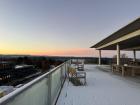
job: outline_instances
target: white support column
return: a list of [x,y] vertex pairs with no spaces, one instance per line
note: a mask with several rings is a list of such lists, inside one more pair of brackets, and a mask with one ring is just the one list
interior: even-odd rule
[[136,50],[133,50],[133,54],[134,56],[133,60],[135,63],[136,59]]
[[99,62],[98,62],[100,66],[101,64],[101,50],[99,50]]
[[116,45],[117,49],[117,65],[120,65],[120,48],[119,44]]

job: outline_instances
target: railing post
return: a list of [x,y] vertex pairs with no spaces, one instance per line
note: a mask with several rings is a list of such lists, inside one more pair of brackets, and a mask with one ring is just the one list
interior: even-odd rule
[[48,105],[51,105],[52,104],[51,100],[52,101],[51,91],[52,83],[52,74],[49,74],[48,77]]

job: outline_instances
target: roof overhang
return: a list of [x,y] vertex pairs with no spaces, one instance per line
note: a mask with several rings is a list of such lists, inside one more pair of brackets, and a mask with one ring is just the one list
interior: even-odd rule
[[101,41],[91,47],[91,48],[95,48],[99,50],[99,49],[102,50],[116,50],[116,44],[119,44],[120,45],[120,49],[123,50],[130,50],[135,49],[139,50],[140,48],[140,18],[137,19],[126,26],[122,28],[116,32],[112,34],[108,37]]

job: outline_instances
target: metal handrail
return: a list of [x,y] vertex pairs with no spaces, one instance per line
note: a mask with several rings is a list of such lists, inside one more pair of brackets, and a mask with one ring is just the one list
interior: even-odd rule
[[9,102],[11,100],[15,98],[15,97],[23,92],[29,88],[43,79],[47,77],[60,68],[65,64],[69,61],[67,61],[54,68],[48,72],[31,81],[23,86],[19,88],[5,96],[1,98],[0,99],[0,105],[4,105],[4,104]]

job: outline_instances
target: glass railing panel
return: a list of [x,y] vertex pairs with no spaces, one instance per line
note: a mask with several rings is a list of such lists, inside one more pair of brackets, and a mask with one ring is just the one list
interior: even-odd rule
[[64,82],[66,75],[66,65],[63,65],[62,68],[62,82]]
[[35,84],[29,88],[25,91],[18,95],[12,100],[10,101],[6,104],[4,105],[47,105],[48,100],[47,96],[48,98],[48,91],[47,78],[45,78],[39,82],[36,84]]
[[59,69],[57,70],[56,71],[52,73],[52,78],[51,82],[52,80],[51,85],[52,85],[51,88],[51,99],[52,103],[55,102],[61,88],[61,68],[57,68]]

